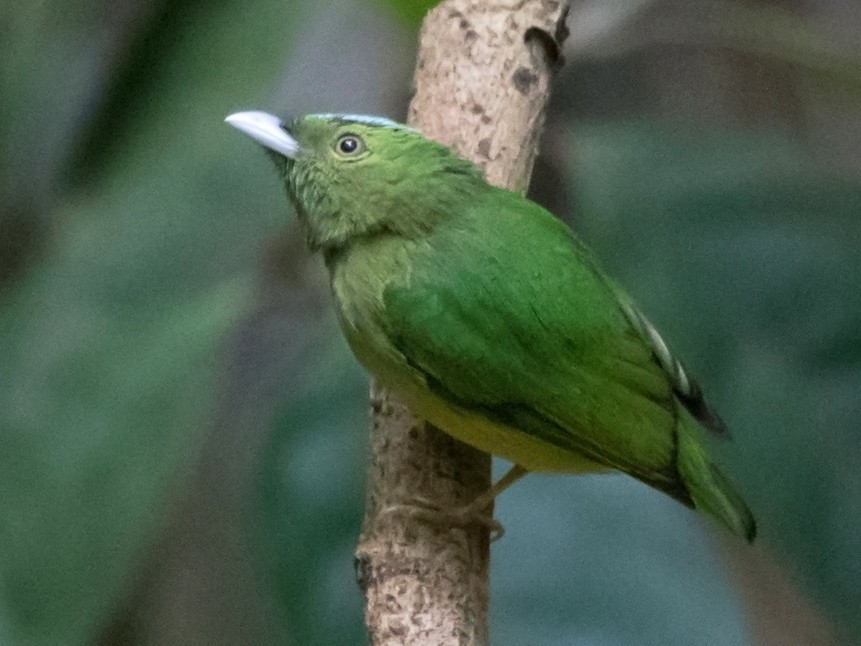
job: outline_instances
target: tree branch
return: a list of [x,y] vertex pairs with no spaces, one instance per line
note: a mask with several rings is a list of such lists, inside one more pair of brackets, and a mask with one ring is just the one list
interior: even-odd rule
[[[387,506],[412,502],[418,498],[430,499],[442,509],[465,505],[490,486],[490,457],[457,441],[412,416],[394,395],[372,385],[371,459],[364,526],[356,551],[358,581],[366,596],[366,620],[372,644],[487,644],[489,537],[486,527],[453,528],[438,526],[400,514],[378,514]],[[422,27],[415,79],[416,92],[410,106],[409,121],[427,136],[449,146],[481,166],[489,182],[521,191],[526,188],[536,154],[553,69],[560,63],[559,51],[566,34],[565,19],[569,3],[552,0],[445,0],[426,16]]]

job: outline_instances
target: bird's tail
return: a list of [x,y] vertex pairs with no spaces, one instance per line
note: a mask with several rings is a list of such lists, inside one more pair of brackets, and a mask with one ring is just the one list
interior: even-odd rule
[[734,533],[750,542],[754,540],[756,533],[756,522],[748,506],[729,481],[710,460],[697,439],[697,423],[683,414],[678,424],[678,471],[696,508],[713,516]]

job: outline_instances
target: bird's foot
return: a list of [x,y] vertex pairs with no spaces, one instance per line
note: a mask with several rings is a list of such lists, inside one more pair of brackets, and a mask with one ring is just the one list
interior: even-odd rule
[[484,508],[477,507],[474,503],[452,508],[443,508],[433,501],[419,497],[414,497],[407,503],[400,503],[387,506],[380,511],[380,515],[403,515],[414,519],[418,519],[431,524],[462,528],[478,525],[487,528],[490,533],[491,542],[498,540],[504,535],[505,530],[502,524],[486,513]]

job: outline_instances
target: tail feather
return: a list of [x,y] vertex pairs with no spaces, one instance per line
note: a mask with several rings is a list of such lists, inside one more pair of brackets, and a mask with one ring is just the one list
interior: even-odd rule
[[756,535],[756,522],[748,506],[729,481],[710,460],[696,437],[695,423],[691,420],[686,420],[683,416],[678,425],[678,453],[677,466],[679,474],[696,508],[713,516],[735,534],[752,543]]

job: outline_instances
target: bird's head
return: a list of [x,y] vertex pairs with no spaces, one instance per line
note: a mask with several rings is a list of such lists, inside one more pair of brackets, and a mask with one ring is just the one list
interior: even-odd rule
[[226,121],[267,147],[283,176],[289,197],[306,228],[309,245],[313,249],[331,250],[344,247],[359,237],[382,235],[420,236],[459,208],[485,184],[479,169],[471,163],[456,156],[447,148],[425,138],[415,129],[384,118],[341,114],[311,114],[285,124],[273,115],[261,112],[240,112],[227,117]]

